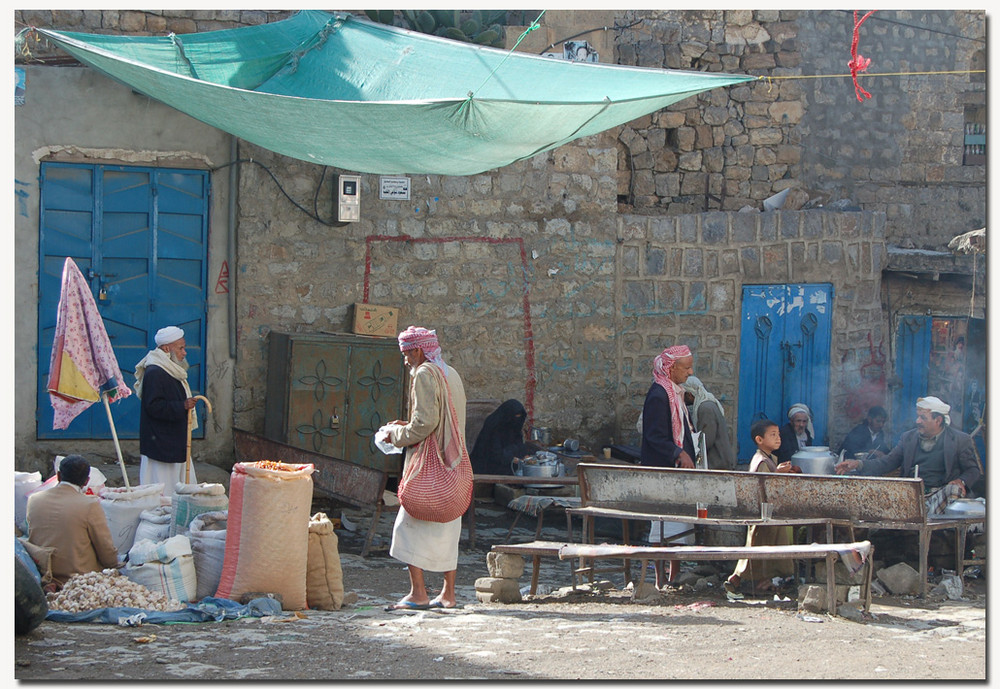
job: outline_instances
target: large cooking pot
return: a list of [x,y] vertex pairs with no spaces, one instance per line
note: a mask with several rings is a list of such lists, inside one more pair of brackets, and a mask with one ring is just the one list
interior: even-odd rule
[[549,478],[563,476],[565,471],[565,465],[558,460],[556,454],[549,452],[541,451],[533,455],[520,459],[514,458],[511,463],[512,474],[519,476]]
[[843,452],[840,457],[830,451],[829,446],[808,446],[793,454],[791,458],[792,465],[800,468],[803,474],[835,474],[834,466],[842,459]]

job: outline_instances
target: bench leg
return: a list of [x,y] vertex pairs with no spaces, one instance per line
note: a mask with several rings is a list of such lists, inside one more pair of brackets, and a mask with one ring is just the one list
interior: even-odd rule
[[[506,537],[504,543],[508,543],[511,537],[513,531],[521,516],[522,512],[517,512],[511,525],[509,529]],[[538,540],[537,535],[535,540]]]
[[928,575],[928,556],[931,531],[922,527],[919,531],[919,566],[920,584],[919,597],[924,597],[927,591],[928,583],[927,579]]
[[469,548],[475,548],[476,543],[475,524],[475,497],[473,496],[468,509],[465,515],[468,534],[469,544]]
[[535,595],[537,588],[541,557],[542,556],[535,554],[532,559],[532,573],[529,591],[529,595]]
[[826,558],[827,592],[828,612],[835,616],[837,612],[836,587],[835,574],[835,553],[827,553]]
[[381,498],[376,507],[372,520],[360,557],[365,558],[369,551],[379,523],[381,514],[382,503]]
[[539,512],[536,518],[536,525],[535,540],[537,541],[541,540],[541,534],[544,522],[544,516],[545,510],[543,509],[539,511]]
[[872,600],[871,586],[874,566],[874,547],[869,553],[868,561],[865,565],[867,569],[865,580],[865,612],[870,612],[870,608]]
[[963,575],[965,555],[965,550],[968,526],[964,524],[956,527],[956,537],[955,541],[956,545],[956,564],[955,569],[957,576],[961,579]]

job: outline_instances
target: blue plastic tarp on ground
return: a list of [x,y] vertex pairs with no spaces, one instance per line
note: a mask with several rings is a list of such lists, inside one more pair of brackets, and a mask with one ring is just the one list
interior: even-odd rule
[[84,622],[119,625],[125,620],[124,626],[138,626],[138,624],[158,624],[204,622],[216,622],[247,617],[261,617],[281,614],[281,605],[276,599],[263,597],[254,599],[245,604],[226,599],[207,597],[181,610],[167,612],[128,607],[101,608],[84,612],[71,612],[50,610],[45,619],[49,621],[62,622]]

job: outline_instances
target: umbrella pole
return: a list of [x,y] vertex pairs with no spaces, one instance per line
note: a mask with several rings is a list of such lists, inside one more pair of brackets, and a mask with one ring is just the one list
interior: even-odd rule
[[107,393],[102,393],[101,395],[107,415],[119,463],[122,473],[123,480],[126,488],[130,490],[130,486],[115,426],[108,399]]

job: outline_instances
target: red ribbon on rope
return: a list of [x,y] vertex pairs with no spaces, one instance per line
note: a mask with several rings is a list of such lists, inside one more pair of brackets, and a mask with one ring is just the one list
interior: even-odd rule
[[871,94],[862,87],[860,85],[857,80],[858,73],[865,71],[871,63],[871,58],[865,58],[857,53],[857,48],[859,40],[859,30],[861,26],[871,15],[875,13],[875,10],[870,11],[863,16],[859,22],[857,10],[854,10],[854,25],[851,52],[852,59],[848,62],[855,88],[856,96],[859,102],[863,102],[863,97],[871,99]]

